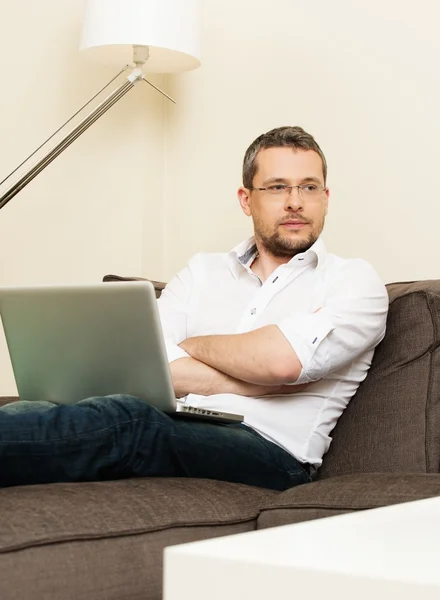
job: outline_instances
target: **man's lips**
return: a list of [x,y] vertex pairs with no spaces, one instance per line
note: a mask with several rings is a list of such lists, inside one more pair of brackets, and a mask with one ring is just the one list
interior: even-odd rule
[[288,220],[281,223],[282,226],[288,228],[294,229],[298,229],[303,227],[308,224],[307,223],[303,221],[295,220]]

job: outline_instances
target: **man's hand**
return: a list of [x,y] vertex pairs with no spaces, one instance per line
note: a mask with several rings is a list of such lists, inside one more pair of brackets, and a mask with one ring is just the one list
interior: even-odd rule
[[178,398],[182,397],[190,393],[207,396],[224,393],[228,393],[251,397],[267,396],[291,394],[301,391],[307,388],[309,384],[305,384],[296,386],[282,385],[273,385],[275,386],[253,384],[236,379],[203,363],[192,358],[182,358],[171,362],[170,369],[175,393]]

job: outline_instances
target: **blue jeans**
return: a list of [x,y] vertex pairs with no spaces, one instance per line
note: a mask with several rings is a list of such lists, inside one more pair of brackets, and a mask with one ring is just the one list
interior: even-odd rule
[[110,396],[102,398],[91,398],[70,406],[58,405],[46,402],[15,402],[0,408],[0,487],[43,483],[108,480],[135,477],[184,477],[207,478],[241,483],[278,490],[309,482],[312,476],[308,468],[282,449],[242,424],[227,425],[172,417],[152,407],[144,401],[131,396]]

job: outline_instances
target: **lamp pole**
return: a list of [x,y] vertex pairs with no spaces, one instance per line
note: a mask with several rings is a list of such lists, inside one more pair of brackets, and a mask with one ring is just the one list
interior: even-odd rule
[[[127,78],[126,81],[110,94],[95,108],[91,111],[82,119],[80,123],[69,132],[31,168],[0,196],[0,209],[2,208],[24,188],[29,183],[36,177],[86,130],[115,104],[140,81],[144,81],[173,102],[176,102],[162,90],[146,79],[141,68],[136,67]],[[23,164],[31,157],[36,153],[34,152]],[[10,174],[4,181],[9,179]]]

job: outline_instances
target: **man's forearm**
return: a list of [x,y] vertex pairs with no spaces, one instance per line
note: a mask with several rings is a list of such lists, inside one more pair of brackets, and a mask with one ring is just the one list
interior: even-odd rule
[[170,368],[175,394],[179,398],[191,393],[206,396],[223,393],[229,393],[252,397],[270,395],[289,394],[302,390],[305,386],[274,386],[253,384],[236,379],[193,358],[182,358],[174,361],[170,364]]
[[226,375],[209,366],[190,357],[185,357],[173,361],[170,365],[170,369],[175,393],[178,399],[190,393],[202,395],[212,395],[227,379]]
[[192,357],[219,371],[239,380],[258,385],[280,385],[294,382],[299,377],[302,366],[296,354],[288,341],[276,325],[270,325],[243,334],[202,336],[190,338],[183,341],[179,346]]

